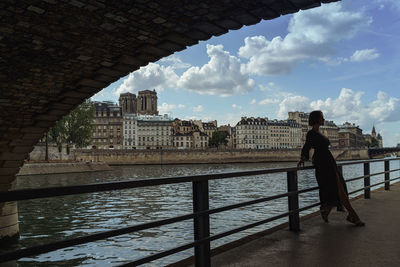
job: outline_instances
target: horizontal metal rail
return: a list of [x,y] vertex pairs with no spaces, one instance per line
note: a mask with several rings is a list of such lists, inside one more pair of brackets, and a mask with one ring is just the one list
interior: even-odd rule
[[[175,217],[127,227],[114,230],[106,231],[85,236],[50,243],[29,248],[20,249],[19,251],[5,253],[0,255],[0,262],[7,261],[49,252],[68,247],[83,244],[100,240],[121,235],[157,227],[195,218],[207,214],[209,215],[242,207],[265,202],[296,194],[296,192],[291,192],[253,200],[216,208],[205,211],[183,215]],[[304,192],[311,191],[310,189],[305,189]],[[315,190],[319,187],[311,188],[311,189]],[[301,191],[297,192],[301,194]]]
[[376,176],[379,175],[393,172],[398,171],[400,171],[400,167],[399,169],[395,169],[387,171],[380,172],[378,173],[374,173],[369,175],[365,175],[353,178],[347,179],[346,178],[345,182],[349,182],[362,179],[368,177]]
[[387,181],[377,183],[372,185],[366,186],[362,188],[358,189],[348,193],[349,195],[352,194],[362,191],[368,188],[372,188],[372,187],[387,183],[388,182],[394,181],[400,179],[400,177],[396,177],[398,178],[394,178]]
[[309,209],[320,205],[320,203],[316,203],[296,210],[291,211],[281,214],[253,223],[226,231],[204,239],[193,242],[188,243],[184,245],[170,249],[165,251],[140,258],[132,262],[118,266],[136,266],[142,264],[159,259],[163,257],[167,256],[186,250],[202,243],[216,240],[239,232],[264,224],[286,217],[291,214]]
[[388,161],[399,160],[399,158],[386,158],[388,159],[384,159],[368,160],[353,161],[347,162],[343,162],[336,164],[339,166],[352,165],[368,163],[372,163],[379,162]]
[[[300,194],[320,189],[317,186],[300,190],[297,190],[297,171],[302,170],[314,169],[313,165],[302,168],[296,168],[298,167],[224,173],[164,178],[155,178],[132,181],[126,181],[83,185],[62,187],[53,187],[37,189],[21,190],[15,190],[7,192],[0,192],[0,202],[42,198],[117,190],[137,188],[151,186],[174,184],[192,182],[194,187],[197,182],[204,182],[208,183],[209,180],[232,178],[287,172],[288,174],[288,182],[295,185],[294,189],[289,189],[289,183],[288,188],[289,192],[229,205],[212,209],[208,209],[208,203],[206,208],[192,213],[136,225],[70,239],[32,247],[20,249],[16,251],[8,252],[0,255],[0,262],[4,262],[21,258],[53,251],[64,248],[130,233],[174,223],[191,219],[208,218],[209,215],[247,206],[265,202],[285,197],[289,197],[289,211],[285,213],[266,219],[220,233],[213,236],[208,235],[192,242],[158,253],[151,255],[123,265],[124,266],[134,266],[167,256],[190,248],[202,246],[208,242],[248,229],[282,218],[289,216],[290,225],[296,222],[299,226],[298,216],[299,212],[318,206],[321,203],[316,203],[299,209],[297,204],[291,206],[290,201],[297,199]],[[337,166],[361,164],[364,164],[364,175],[346,180],[348,182],[365,178],[364,187],[349,193],[350,194],[356,193],[364,190],[364,197],[368,193],[370,188],[383,184],[388,185],[392,181],[400,179],[400,177],[390,179],[386,179],[390,172],[400,171],[400,169],[389,170],[389,161],[394,160],[399,160],[399,158],[393,159],[372,160],[342,163]],[[380,162],[385,162],[385,171],[371,174],[369,174],[369,163]],[[385,173],[385,181],[369,185],[369,180],[371,176],[381,175]],[[208,185],[207,183],[206,193],[208,196]]]
[[[61,196],[107,191],[129,189],[152,186],[174,184],[197,181],[204,181],[249,176],[253,176],[265,174],[281,173],[283,172],[300,170],[296,167],[292,168],[281,168],[262,170],[235,172],[189,176],[158,178],[153,178],[131,181],[126,181],[103,183],[99,183],[83,185],[56,187],[52,187],[33,189],[12,190],[5,192],[0,192],[0,202],[14,201]],[[311,169],[315,168],[312,166],[308,166],[301,169],[302,170]]]

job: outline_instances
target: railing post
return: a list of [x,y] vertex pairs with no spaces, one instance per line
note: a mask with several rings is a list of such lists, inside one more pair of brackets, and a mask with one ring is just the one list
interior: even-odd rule
[[[194,213],[210,209],[209,208],[209,195],[208,181],[192,181],[193,199],[193,211]],[[200,240],[206,238],[210,236],[209,214],[197,217],[193,219],[194,227],[194,240]],[[209,241],[196,246],[195,247],[195,267],[207,267],[211,266],[210,249],[210,243]]]
[[[370,186],[370,166],[369,162],[365,163],[364,164],[364,187]],[[364,191],[364,198],[366,199],[370,199],[370,188],[365,188]]]
[[384,164],[385,176],[385,190],[390,190],[390,174],[389,172],[390,168],[390,164],[389,160],[385,160]]
[[[298,188],[298,186],[297,171],[288,171],[287,174],[287,184],[288,192],[296,192],[295,194],[288,196],[288,207],[289,211],[296,210],[299,208],[298,193],[297,194]],[[289,228],[291,231],[298,232],[300,229],[300,224],[299,213],[298,211],[289,215]]]

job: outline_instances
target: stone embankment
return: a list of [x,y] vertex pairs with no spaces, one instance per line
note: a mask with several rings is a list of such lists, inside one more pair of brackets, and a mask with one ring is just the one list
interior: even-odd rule
[[[74,151],[76,160],[99,162],[104,162],[110,165],[151,164],[189,164],[222,163],[237,163],[241,162],[245,163],[258,162],[293,162],[298,161],[300,154],[300,149],[259,150],[170,150],[91,150],[78,150]],[[367,149],[331,149],[332,153],[337,160],[358,160],[369,159]]]
[[111,167],[107,163],[101,162],[75,162],[71,163],[28,163],[24,164],[17,175],[32,175],[45,174],[64,173],[83,172],[100,171],[104,171],[111,170]]

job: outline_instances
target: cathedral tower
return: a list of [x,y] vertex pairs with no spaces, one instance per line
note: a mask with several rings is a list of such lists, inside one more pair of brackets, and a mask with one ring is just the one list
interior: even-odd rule
[[140,91],[138,92],[137,111],[138,114],[149,115],[158,115],[157,104],[157,94],[155,90],[151,91],[152,90],[143,90],[145,91]]
[[122,93],[124,94],[120,94],[119,100],[119,104],[122,109],[122,114],[129,113],[136,113],[137,107],[137,102],[136,95],[131,93]]

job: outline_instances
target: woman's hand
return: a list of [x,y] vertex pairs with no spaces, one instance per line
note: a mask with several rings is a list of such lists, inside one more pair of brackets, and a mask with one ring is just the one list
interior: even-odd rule
[[298,169],[299,168],[304,167],[304,160],[302,157],[297,164]]

